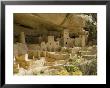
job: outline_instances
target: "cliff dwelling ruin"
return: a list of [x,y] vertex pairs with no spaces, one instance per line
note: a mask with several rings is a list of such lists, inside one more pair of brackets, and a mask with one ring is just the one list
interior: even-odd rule
[[13,62],[13,71],[14,75],[97,75],[97,23],[97,14],[95,13],[15,13],[13,14],[14,22],[13,24],[14,28],[14,33],[13,38],[14,36],[14,46],[13,44],[14,49],[13,53],[14,57]]

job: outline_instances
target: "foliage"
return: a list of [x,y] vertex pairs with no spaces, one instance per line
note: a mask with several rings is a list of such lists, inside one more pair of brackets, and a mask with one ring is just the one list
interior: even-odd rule
[[40,73],[41,74],[43,74],[45,72],[41,70]]
[[72,75],[82,75],[82,73],[79,69],[78,71],[72,72]]
[[79,66],[80,69],[83,73],[83,75],[97,75],[97,62],[96,58],[93,58],[89,63],[85,63],[85,64]]
[[62,70],[56,74],[61,75],[68,75],[70,74],[66,71],[68,70]]
[[84,58],[83,58],[79,56],[75,56],[70,58],[69,59],[67,64],[69,65],[65,66],[64,66],[67,71],[72,75],[78,74],[80,75],[84,74],[82,75],[96,75],[97,73],[97,60],[98,59],[94,58],[90,60],[86,60],[85,62]]
[[70,57],[68,61],[70,65],[75,65],[76,66],[81,63],[81,62],[83,59],[83,58],[77,55],[74,55],[76,56],[72,56],[71,59]]
[[37,72],[33,72],[33,75],[38,75],[38,73]]
[[97,73],[97,60],[95,59],[93,59],[89,66],[90,66],[90,69],[89,74],[92,75],[96,75]]
[[19,72],[19,69],[15,68],[13,68],[13,72],[14,74]]
[[65,66],[65,68],[70,75],[82,75],[82,73],[77,66],[71,65],[69,66]]
[[95,24],[94,26],[94,22],[89,22],[89,20],[86,24],[87,30],[89,31],[88,42],[92,42],[93,44],[96,43],[97,37],[97,29],[95,28],[97,28]]
[[69,65],[71,66],[65,66],[66,70],[69,72],[74,72],[78,70],[79,70],[79,68],[73,65]]

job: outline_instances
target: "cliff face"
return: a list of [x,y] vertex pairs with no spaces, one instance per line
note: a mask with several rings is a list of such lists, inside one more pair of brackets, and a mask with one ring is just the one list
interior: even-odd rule
[[85,20],[80,16],[78,15],[80,14],[66,13],[14,13],[14,37],[15,35],[17,39],[17,37],[21,32],[25,32],[26,36],[32,36],[34,37],[32,38],[37,37],[44,35],[44,37],[50,35],[54,35],[55,37],[59,37],[61,36],[61,32],[65,29],[67,29],[71,31],[71,34],[69,35],[72,35],[72,33],[76,33],[77,34],[81,32],[83,27],[85,27]]
[[46,14],[42,13],[37,14],[39,13],[34,13],[32,14],[46,20],[47,21],[51,22],[55,24],[60,25],[63,21],[65,18],[67,14],[65,13],[44,13]]
[[24,13],[17,13],[15,14],[14,15],[14,23],[17,23],[26,27],[28,27],[34,29],[39,29],[40,26],[40,29],[43,25],[46,29],[54,30],[55,28],[56,30],[61,28],[64,27],[70,29],[75,30],[75,28],[82,27],[86,26],[84,25],[84,21],[81,17],[77,16],[77,14],[60,13],[59,15],[59,13],[49,14],[44,13],[42,14],[37,14],[33,13],[33,14],[28,13],[30,14]]

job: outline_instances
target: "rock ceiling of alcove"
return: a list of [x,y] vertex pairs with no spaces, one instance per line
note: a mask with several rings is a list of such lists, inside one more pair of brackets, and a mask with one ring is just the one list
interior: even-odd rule
[[80,17],[76,15],[78,14],[71,14],[68,16],[67,17],[67,13],[44,13],[46,14],[42,13],[14,13],[14,29],[16,30],[20,30],[20,31],[24,30],[28,29],[27,30],[31,29],[33,30],[37,30],[44,31],[42,30],[57,31],[61,31],[65,28],[69,29],[76,32],[79,31],[80,27],[84,27],[84,20]]

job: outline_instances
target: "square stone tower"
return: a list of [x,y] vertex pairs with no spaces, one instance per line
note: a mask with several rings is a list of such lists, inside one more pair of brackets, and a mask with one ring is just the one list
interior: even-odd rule
[[55,40],[54,42],[54,36],[48,36],[48,39],[47,48],[49,51],[53,51],[54,49],[54,44]]
[[21,32],[20,35],[20,43],[26,44],[25,43],[25,36],[24,32]]
[[65,29],[64,28],[63,37],[64,47],[68,47],[68,42],[70,39],[69,34],[69,30]]

